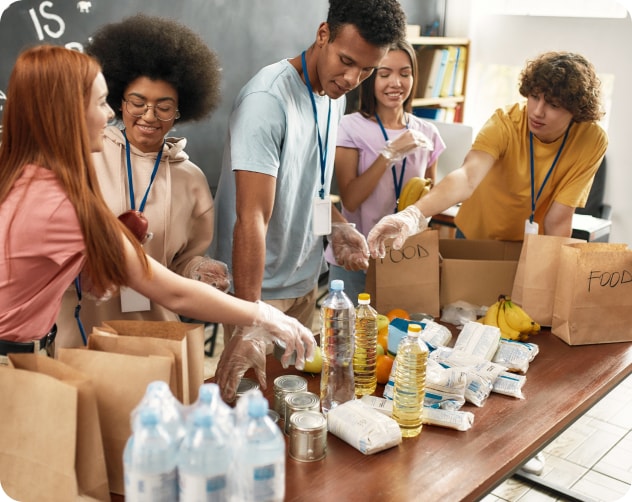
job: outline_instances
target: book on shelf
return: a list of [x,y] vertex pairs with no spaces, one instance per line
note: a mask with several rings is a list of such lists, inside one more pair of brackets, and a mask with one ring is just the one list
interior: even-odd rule
[[460,46],[455,68],[454,83],[452,91],[452,96],[463,96],[464,89],[465,71],[466,62],[467,56],[467,48],[464,46]]
[[446,97],[453,96],[454,89],[456,65],[459,52],[459,46],[451,46],[447,48],[447,56],[446,65],[439,93],[439,97]]
[[432,92],[431,96],[425,96],[428,97],[436,98],[440,97],[441,88],[446,71],[448,61],[449,53],[449,48],[440,49],[441,55],[439,66],[434,83],[432,87]]
[[417,64],[418,68],[417,79],[417,87],[416,98],[428,98],[432,97],[433,89],[436,81],[440,66],[442,57],[442,47],[424,46],[417,50]]

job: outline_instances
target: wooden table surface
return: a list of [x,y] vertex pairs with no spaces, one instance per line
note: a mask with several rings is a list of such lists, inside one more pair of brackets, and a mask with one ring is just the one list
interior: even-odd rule
[[[407,438],[398,446],[373,455],[364,455],[332,434],[327,437],[327,456],[320,461],[303,463],[286,456],[286,501],[336,500],[341,501],[468,501],[482,498],[575,421],[632,372],[632,343],[570,346],[546,330],[529,340],[538,344],[540,351],[527,372],[527,381],[523,389],[525,400],[492,393],[487,402],[480,408],[467,404],[461,409],[475,413],[473,428],[465,432],[425,425],[417,438]],[[267,363],[268,388],[263,392],[273,407],[273,379],[282,374],[300,374],[307,378],[309,391],[319,394],[319,376],[298,372],[293,367],[285,371],[276,359],[269,355]],[[384,386],[379,386],[376,395],[381,395]],[[123,500],[122,496],[114,496],[112,500]]]

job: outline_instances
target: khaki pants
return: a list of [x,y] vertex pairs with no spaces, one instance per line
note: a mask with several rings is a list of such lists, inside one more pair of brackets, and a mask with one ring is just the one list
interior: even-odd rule
[[[316,302],[318,291],[317,285],[310,293],[298,298],[265,300],[266,303],[280,310],[287,315],[295,318],[305,326],[311,330],[313,324]],[[232,336],[235,326],[233,325],[223,324],[224,340],[225,347]]]

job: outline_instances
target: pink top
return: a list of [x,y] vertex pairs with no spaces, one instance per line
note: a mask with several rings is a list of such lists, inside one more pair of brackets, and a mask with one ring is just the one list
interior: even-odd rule
[[60,309],[63,294],[82,268],[85,260],[85,245],[76,212],[60,183],[50,170],[34,165],[27,165],[5,200],[0,206],[0,339],[24,342],[39,339],[49,332],[54,323]]

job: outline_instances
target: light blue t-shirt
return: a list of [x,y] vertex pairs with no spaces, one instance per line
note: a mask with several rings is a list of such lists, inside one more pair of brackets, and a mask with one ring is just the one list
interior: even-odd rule
[[[261,173],[276,177],[275,201],[266,237],[266,257],[261,299],[299,298],[312,290],[327,267],[323,255],[323,237],[314,235],[312,228],[312,203],[322,186],[317,132],[311,100],[306,86],[293,66],[286,59],[263,68],[244,86],[236,99],[229,123],[229,131],[225,146],[221,173],[215,200],[216,227],[211,252],[213,257],[226,263],[232,272],[233,227],[236,219],[234,170],[243,170]],[[345,97],[331,101],[331,116],[328,139],[326,135],[329,97],[315,95],[319,126],[323,145],[328,145],[324,187],[325,194],[329,194],[333,170],[338,123],[345,110]]]

